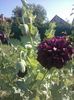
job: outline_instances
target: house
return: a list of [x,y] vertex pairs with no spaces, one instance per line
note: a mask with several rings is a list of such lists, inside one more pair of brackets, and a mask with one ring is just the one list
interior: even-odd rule
[[61,18],[57,15],[56,14],[50,22],[55,22],[59,24],[65,24],[69,25],[69,23],[68,23]]
[[[71,34],[71,25],[67,22],[65,21],[57,15],[56,14],[50,22],[51,23],[56,23],[56,30],[55,28],[56,32],[55,30],[55,36],[60,36],[67,35]],[[64,33],[65,33],[65,34],[64,35]]]

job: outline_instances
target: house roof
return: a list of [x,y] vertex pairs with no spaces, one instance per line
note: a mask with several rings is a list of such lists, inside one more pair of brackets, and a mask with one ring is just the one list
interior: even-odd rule
[[68,25],[70,24],[68,23],[61,18],[57,15],[56,14],[50,22],[55,22],[59,24],[62,24],[65,25],[63,24]]

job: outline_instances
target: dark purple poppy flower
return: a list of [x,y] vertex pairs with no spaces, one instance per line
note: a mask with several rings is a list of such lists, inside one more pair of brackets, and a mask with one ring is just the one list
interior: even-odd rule
[[63,64],[64,66],[67,62],[67,61],[71,60],[72,57],[71,57],[73,53],[72,50],[73,49],[69,40],[66,39],[66,37],[53,37],[52,39],[48,39],[41,42],[38,47],[38,55],[37,59],[43,67],[46,67],[44,68],[50,69],[51,67],[55,67],[59,69],[63,67]]

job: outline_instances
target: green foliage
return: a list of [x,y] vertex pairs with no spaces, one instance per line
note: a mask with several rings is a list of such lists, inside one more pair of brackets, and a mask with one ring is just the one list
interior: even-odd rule
[[74,42],[74,30],[72,30],[72,32],[70,36],[72,42]]
[[30,33],[33,37],[34,36],[36,35],[38,31],[37,27],[33,26],[35,25],[28,24],[29,28],[29,32],[32,32]]
[[74,25],[74,20],[73,18],[72,25],[73,27]]
[[21,40],[21,37],[20,37],[22,34],[21,30],[17,21],[15,20],[14,20],[11,26],[11,37],[13,37],[19,40]]
[[49,27],[49,21],[47,21],[44,23],[39,25],[38,28],[38,29],[40,36],[41,42],[45,37],[45,33],[47,29],[48,31]]
[[36,27],[37,27],[43,23],[45,21],[46,17],[46,10],[42,7],[44,6],[32,4],[28,4],[30,9],[34,10],[33,11],[33,14],[36,15],[36,18],[34,23]]
[[4,31],[4,28],[3,23],[0,23],[0,30],[3,31]]
[[4,25],[4,31],[7,37],[11,36],[10,35],[11,29],[11,23],[7,22],[5,22]]
[[64,21],[64,23],[62,19],[61,23],[58,19],[55,23],[56,23],[56,29],[55,27],[56,32],[55,30],[55,36],[64,36],[65,34],[62,34],[62,32],[66,32],[66,36],[67,35],[70,35],[71,33],[71,25],[68,23]]
[[[21,0],[22,1],[23,7],[21,8],[20,7],[17,7],[13,10],[14,16],[15,18],[18,18],[19,23],[21,23],[21,26],[20,26],[21,30],[22,30],[23,27],[23,25],[22,25],[22,19],[23,19],[23,23],[28,25],[28,23],[30,23],[30,21],[32,19],[32,26],[33,26],[34,31],[36,31],[38,29],[39,33],[41,33],[41,38],[43,33],[46,33],[44,32],[45,31],[46,24],[45,27],[44,27],[44,24],[43,24],[46,19],[46,12],[45,9],[41,5],[35,5],[35,4],[27,4],[26,1],[23,0]],[[24,35],[25,33],[24,31],[22,31]],[[35,30],[34,26],[37,27]],[[32,33],[33,35],[34,33]],[[22,26],[22,28],[21,27]],[[29,34],[27,33],[27,34]],[[21,20],[21,21],[20,20]],[[19,25],[20,25],[20,24]],[[44,29],[43,28],[44,28]],[[23,29],[24,30],[24,29]],[[44,31],[43,30],[44,30]]]
[[[28,6],[25,1],[22,2],[23,3],[23,16],[22,16],[22,19],[23,19],[23,24],[28,25],[29,31],[27,31],[27,33],[26,33],[27,35],[35,36],[38,31],[37,28],[34,25],[33,23],[34,23],[36,16],[33,15],[33,10],[29,8],[28,8]],[[24,3],[23,2],[24,2]],[[24,4],[25,3],[25,4]],[[25,28],[25,27],[24,28]]]
[[48,30],[48,25],[47,27],[48,23],[47,21],[46,23],[46,14],[47,16],[46,11],[41,5],[29,4],[28,3],[29,8],[33,10],[33,15],[37,16],[36,17],[34,23],[34,24],[37,28],[40,35],[41,41],[42,41],[45,36],[44,34],[45,32],[47,28]]
[[[55,100],[59,100],[60,97],[60,100],[65,99],[73,100],[73,96],[74,80],[74,67],[73,69],[74,64],[74,60],[73,58],[70,62],[69,61],[65,67],[60,70],[54,68],[48,71],[41,66],[37,61],[37,50],[34,44],[31,48],[29,48],[32,42],[27,43],[27,39],[26,42],[25,46],[21,46],[20,44],[15,46],[13,45],[9,46],[5,45],[0,45],[0,77],[0,81],[1,95],[3,91],[8,91],[6,96],[2,96],[1,98],[6,98],[7,96],[8,100],[11,98],[11,100],[13,100],[13,95],[15,99],[19,96],[19,100],[23,99],[28,100],[48,100],[50,99]],[[23,58],[26,62],[26,66],[28,71],[24,78],[18,78],[16,75],[16,70],[17,72],[16,65],[17,60],[19,57],[20,53],[23,49],[24,53]],[[26,56],[26,60],[25,59]]]
[[17,6],[16,5],[16,9],[15,7],[13,11],[12,11],[14,15],[14,17],[22,17],[22,8]]
[[49,24],[49,28],[50,29],[46,30],[45,35],[46,38],[50,38],[54,37],[56,24],[55,23],[51,23]]
[[22,8],[17,6],[15,6],[17,7],[13,9],[12,14],[13,12],[13,16],[12,19],[13,17],[17,20],[18,20],[19,25],[23,23],[22,20]]
[[[8,38],[10,36],[11,28],[11,23],[12,22],[8,21],[8,19],[5,19],[3,22],[2,19],[0,25],[0,29],[3,33],[4,31],[4,33]],[[11,19],[9,19],[9,20],[10,20]]]

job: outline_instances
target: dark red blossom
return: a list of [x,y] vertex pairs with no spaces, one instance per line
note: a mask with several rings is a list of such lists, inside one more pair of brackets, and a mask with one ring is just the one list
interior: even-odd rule
[[48,69],[52,68],[50,67],[55,67],[59,69],[63,67],[63,64],[64,66],[67,62],[68,61],[70,60],[73,52],[72,51],[73,47],[72,49],[71,42],[70,41],[65,38],[67,37],[53,37],[55,38],[45,40],[40,43],[38,47],[38,55],[37,59],[41,64],[42,66]]

